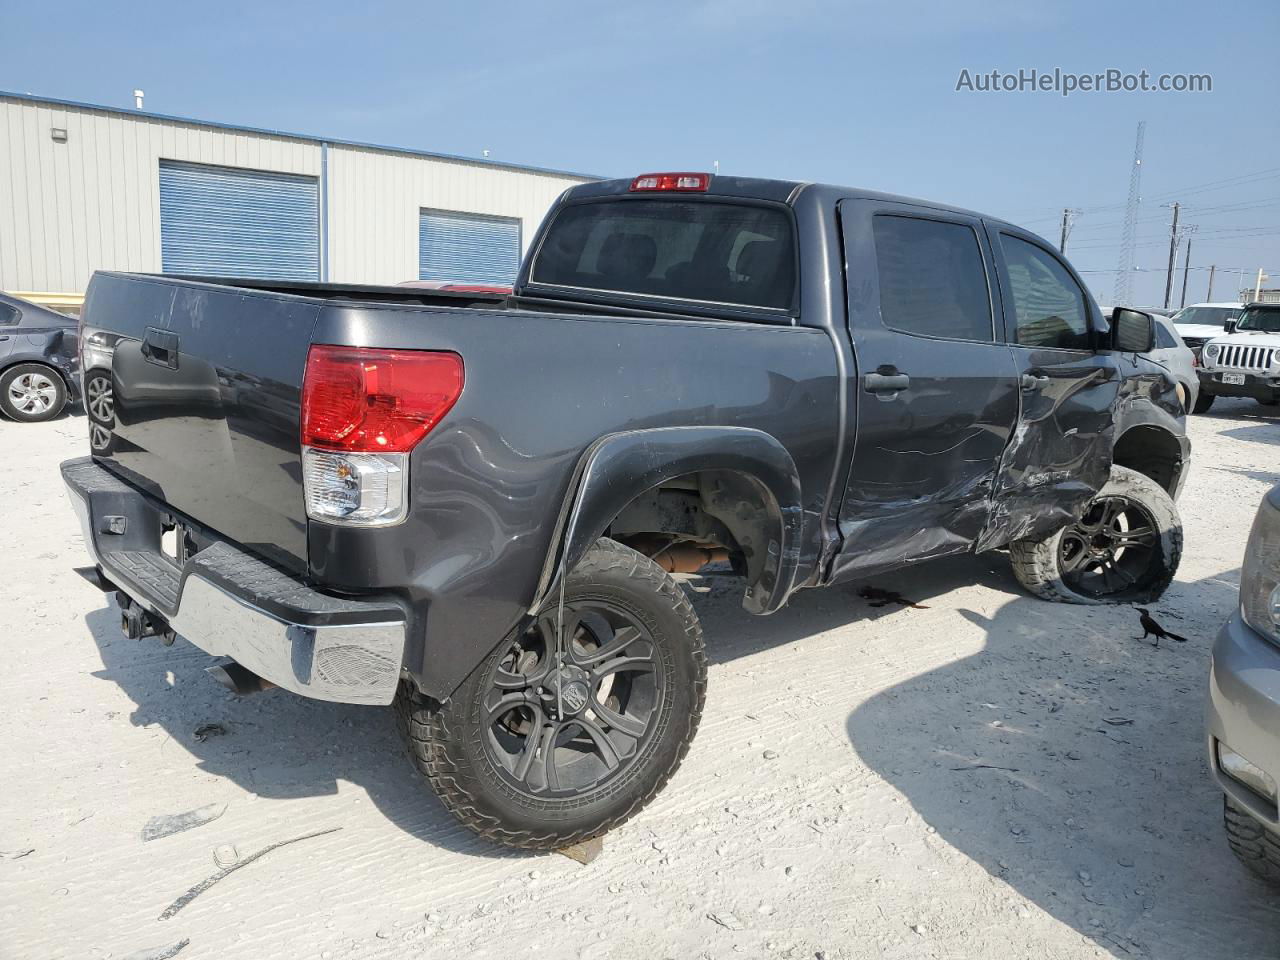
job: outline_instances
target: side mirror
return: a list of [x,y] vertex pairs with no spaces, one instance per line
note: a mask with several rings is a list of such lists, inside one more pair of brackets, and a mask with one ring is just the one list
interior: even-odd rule
[[1112,341],[1113,349],[1124,352],[1144,353],[1154,349],[1154,321],[1150,314],[1126,308],[1116,308],[1112,314]]
[[1229,335],[1235,333],[1238,326],[1238,319],[1229,319],[1225,321],[1224,326],[1225,333]]

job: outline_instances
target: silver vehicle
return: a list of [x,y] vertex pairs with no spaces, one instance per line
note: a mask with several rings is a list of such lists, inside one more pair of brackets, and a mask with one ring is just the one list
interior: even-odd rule
[[1207,718],[1210,769],[1225,793],[1224,818],[1229,845],[1238,857],[1260,877],[1280,885],[1280,814],[1277,781],[1280,777],[1280,484],[1270,491],[1258,511],[1247,546],[1242,573],[1239,609],[1219,634],[1212,653]]
[[1197,372],[1197,360],[1192,350],[1182,341],[1174,324],[1170,319],[1153,313],[1155,344],[1144,356],[1165,368],[1177,383],[1178,397],[1186,411],[1204,412],[1198,408],[1199,392],[1199,378]]

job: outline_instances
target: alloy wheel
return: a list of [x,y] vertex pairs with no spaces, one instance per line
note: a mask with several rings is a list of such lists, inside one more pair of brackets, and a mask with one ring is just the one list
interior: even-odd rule
[[564,606],[561,623],[554,609],[539,616],[535,623],[499,656],[490,670],[481,706],[486,751],[502,777],[523,794],[546,800],[581,796],[619,777],[636,759],[653,735],[667,691],[657,643],[636,617],[620,605],[606,600],[587,600]]
[[1080,520],[1063,531],[1058,547],[1062,580],[1075,592],[1095,598],[1110,598],[1130,591],[1141,592],[1158,576],[1165,560],[1161,554],[1157,521],[1147,508],[1137,501],[1123,496],[1106,496],[1094,500]]

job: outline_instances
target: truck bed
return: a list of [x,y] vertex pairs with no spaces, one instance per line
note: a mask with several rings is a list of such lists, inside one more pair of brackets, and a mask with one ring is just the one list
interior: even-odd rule
[[[832,343],[824,331],[802,326],[522,309],[501,298],[408,289],[326,285],[215,283],[157,276],[99,273],[90,286],[81,333],[95,362],[85,376],[109,377],[116,395],[110,446],[94,453],[99,464],[202,528],[328,591],[343,594],[396,590],[419,621],[411,637],[451,637],[450,649],[492,642],[512,627],[533,601],[564,503],[586,451],[602,437],[647,428],[740,427],[782,439],[801,479],[807,516],[820,516],[831,470],[830,442],[838,429],[840,382]],[[466,384],[455,406],[410,455],[410,516],[395,527],[361,530],[307,519],[301,473],[301,387],[312,343],[454,352],[463,358]],[[458,679],[447,662],[431,669],[444,685]],[[818,551],[816,523],[812,540],[800,547],[811,566]]]

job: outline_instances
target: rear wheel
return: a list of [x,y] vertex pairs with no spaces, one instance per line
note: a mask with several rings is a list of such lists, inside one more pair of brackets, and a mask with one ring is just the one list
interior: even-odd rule
[[695,734],[704,701],[706,664],[698,618],[678,584],[650,559],[611,540],[600,539],[566,579],[562,612],[555,597],[525,633],[502,644],[472,672],[446,704],[435,704],[403,685],[397,700],[398,720],[413,762],[451,813],[481,836],[507,845],[532,849],[558,849],[597,836],[627,820],[651,800],[677,769]]
[[40,422],[49,420],[57,416],[65,406],[67,398],[66,386],[61,377],[55,370],[42,364],[29,363],[17,365],[5,371],[0,377],[0,408],[8,417],[21,422]]
[[1202,392],[1198,397],[1193,409],[1193,413],[1199,414],[1207,412],[1211,407],[1215,399],[1214,395]]
[[1280,885],[1280,838],[1266,829],[1261,823],[1229,796],[1224,795],[1224,823],[1229,845],[1236,857],[1258,877],[1272,884]]
[[1015,574],[1024,588],[1046,600],[1081,603],[1128,603],[1153,601],[1164,592],[1177,570],[1182,550],[1182,526],[1172,499],[1157,483],[1139,472],[1122,467],[1113,467],[1111,479],[1091,502],[1080,520],[1039,541],[1023,540],[1009,545]]

